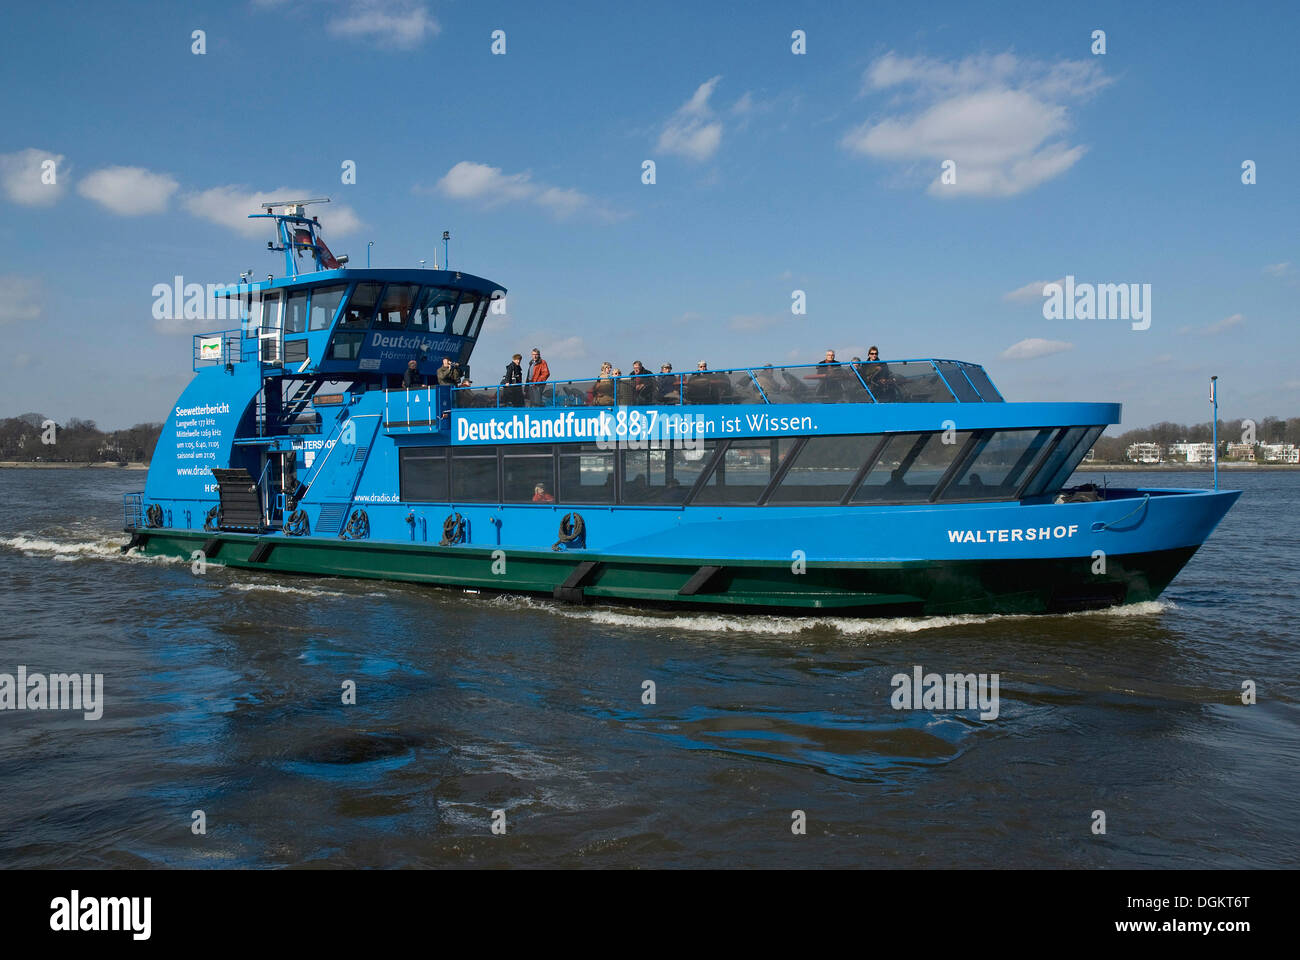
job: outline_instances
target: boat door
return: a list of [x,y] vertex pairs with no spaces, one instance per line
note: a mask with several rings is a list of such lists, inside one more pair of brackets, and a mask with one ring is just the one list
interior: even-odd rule
[[265,293],[261,300],[260,320],[258,325],[259,355],[261,362],[267,364],[280,365],[282,356],[282,293],[278,291]]

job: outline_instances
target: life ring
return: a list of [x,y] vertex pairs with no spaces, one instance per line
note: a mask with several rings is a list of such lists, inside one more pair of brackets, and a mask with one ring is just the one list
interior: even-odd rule
[[310,534],[309,517],[303,509],[297,509],[290,514],[283,526],[283,532],[290,536],[305,536]]
[[440,545],[455,545],[465,542],[465,522],[462,516],[458,512],[450,515],[444,520],[443,535]]
[[551,548],[556,551],[562,550],[567,546],[572,545],[580,547],[585,546],[585,523],[580,514],[573,512],[565,515],[561,520],[559,527],[559,539]]
[[204,530],[210,532],[216,532],[218,529],[218,524],[220,509],[220,503],[212,507],[206,514],[204,522]]
[[347,540],[367,539],[369,535],[369,525],[367,513],[362,508],[353,512],[347,524],[340,534],[340,538]]
[[155,528],[163,527],[163,512],[161,506],[157,504],[151,504],[146,511],[146,522],[148,527]]

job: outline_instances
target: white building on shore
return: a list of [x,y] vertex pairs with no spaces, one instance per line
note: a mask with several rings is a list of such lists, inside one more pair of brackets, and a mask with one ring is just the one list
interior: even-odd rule
[[1170,458],[1185,460],[1188,463],[1208,463],[1214,460],[1214,445],[1209,442],[1179,442],[1169,444],[1167,450]]
[[1132,462],[1145,463],[1158,463],[1162,462],[1161,444],[1150,442],[1139,442],[1129,445],[1126,451],[1126,458]]
[[1292,464],[1300,464],[1300,448],[1288,443],[1280,443],[1276,444],[1260,444],[1258,450],[1258,458],[1268,462],[1272,462]]

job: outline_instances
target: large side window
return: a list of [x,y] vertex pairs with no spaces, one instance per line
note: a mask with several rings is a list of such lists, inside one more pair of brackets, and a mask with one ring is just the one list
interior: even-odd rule
[[880,437],[864,435],[809,437],[779,485],[768,500],[768,504],[801,503],[840,503],[868,457],[879,444]]
[[1094,426],[1086,429],[1075,446],[1070,452],[1059,464],[1054,472],[1047,480],[1042,489],[1044,493],[1054,493],[1062,488],[1070,478],[1075,469],[1103,431],[1104,426]]
[[452,500],[465,502],[500,502],[497,479],[497,453],[495,447],[468,447],[454,451],[451,464],[452,484]]
[[464,336],[468,331],[481,302],[479,295],[466,291],[461,294],[461,298],[454,315],[451,326],[451,332],[455,335]]
[[400,449],[400,499],[406,502],[436,502],[448,500],[447,453],[445,449],[422,447],[406,447]]
[[503,473],[503,503],[548,503],[555,502],[554,462],[552,445],[522,445],[502,447]]
[[621,451],[623,477],[622,486],[622,502],[630,504],[654,504],[677,505],[684,503],[695,483],[712,460],[718,441],[699,441],[690,449],[681,448],[640,450],[632,449]]
[[418,289],[416,284],[389,284],[386,288],[376,316],[375,327],[393,330],[403,326],[415,300]]
[[438,287],[424,287],[420,292],[410,323],[411,329],[424,330],[436,333],[442,333],[448,331],[448,314],[450,309],[454,309],[457,297],[457,291]]
[[783,458],[795,446],[792,439],[764,438],[729,441],[727,448],[691,503],[712,504],[755,505],[777,471]]
[[576,503],[612,504],[615,499],[615,451],[601,449],[594,444],[559,444],[559,502]]
[[927,500],[956,457],[965,448],[970,432],[893,434],[852,497],[850,502],[919,502]]
[[1088,428],[1081,426],[1067,428],[1056,446],[1038,471],[1024,493],[1025,496],[1034,496],[1053,488],[1049,487],[1049,483],[1067,464],[1072,471],[1074,464],[1069,460]]
[[942,499],[999,499],[1013,496],[1030,468],[1053,434],[1053,429],[997,430],[980,442],[974,455],[942,493]]
[[346,289],[346,284],[315,287],[311,292],[309,330],[316,331],[328,329],[332,323]]
[[368,327],[378,301],[383,284],[367,282],[357,284],[344,308],[341,326],[348,328],[363,328]]

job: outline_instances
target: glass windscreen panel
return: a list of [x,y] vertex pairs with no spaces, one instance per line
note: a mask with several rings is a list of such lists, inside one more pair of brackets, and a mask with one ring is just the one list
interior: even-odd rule
[[941,494],[942,500],[989,499],[1012,498],[1052,437],[1054,428],[1038,429],[1010,430],[994,431],[978,443],[974,453]]
[[831,364],[776,366],[770,365],[752,368],[753,377],[770,403],[796,403],[841,402],[864,403],[873,402],[851,364]]
[[449,331],[449,315],[454,309],[459,296],[458,291],[439,287],[423,287],[420,292],[412,314],[410,324],[411,329],[425,330],[436,333],[443,333]]
[[[1066,429],[1062,437],[1040,468],[1024,492],[1024,496],[1035,496],[1049,489],[1048,484],[1070,461],[1071,454],[1088,431],[1088,427],[1076,426]],[[1072,463],[1069,469],[1073,469]]]
[[794,448],[794,438],[765,438],[749,440],[732,440],[691,502],[697,504],[755,505],[777,472],[784,457]]
[[808,437],[779,485],[767,500],[767,504],[804,503],[838,503],[842,501],[852,482],[868,458],[879,445],[880,437],[864,435]]
[[851,498],[851,502],[922,502],[928,499],[970,437],[970,432],[946,432],[899,434],[892,435]]
[[416,298],[419,287],[415,284],[389,284],[385,290],[375,318],[375,328],[394,330],[402,328]]
[[963,370],[970,382],[980,394],[983,402],[1004,402],[1004,399],[991,381],[982,367],[975,365],[963,365]]
[[345,284],[315,287],[311,292],[309,330],[316,331],[328,329],[333,321],[347,288]]
[[914,403],[937,402],[953,402],[955,398],[931,363],[927,361],[901,361],[887,362],[860,362],[859,371],[877,402],[905,402]]
[[367,328],[375,311],[383,285],[379,283],[366,282],[357,284],[344,307],[340,326],[347,328]]
[[655,504],[678,505],[684,503],[697,480],[710,463],[719,442],[710,440],[695,443],[691,448],[674,447],[670,449],[624,450],[619,453],[622,463],[622,502],[632,504]]
[[471,325],[480,306],[485,306],[485,300],[475,293],[462,292],[459,301],[451,318],[450,333],[459,336],[465,336]]
[[586,503],[599,504],[611,504],[615,502],[615,451],[602,449],[593,444],[560,444],[558,462],[559,502],[574,504]]
[[936,366],[951,390],[960,402],[981,402],[981,397],[964,375],[962,365],[946,361],[936,361]]

